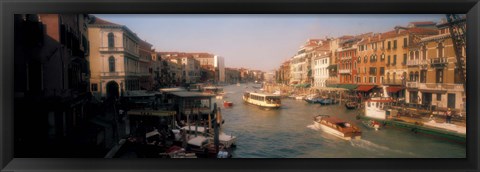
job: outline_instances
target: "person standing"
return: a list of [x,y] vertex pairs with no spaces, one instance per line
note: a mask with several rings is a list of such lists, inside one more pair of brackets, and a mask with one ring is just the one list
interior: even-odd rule
[[451,122],[452,116],[452,112],[450,108],[448,108],[448,110],[446,112],[446,123],[453,123]]

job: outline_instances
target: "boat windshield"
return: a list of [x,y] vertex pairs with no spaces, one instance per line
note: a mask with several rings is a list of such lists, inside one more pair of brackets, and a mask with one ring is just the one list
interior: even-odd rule
[[267,103],[272,104],[280,104],[281,102],[280,97],[266,97],[266,99]]

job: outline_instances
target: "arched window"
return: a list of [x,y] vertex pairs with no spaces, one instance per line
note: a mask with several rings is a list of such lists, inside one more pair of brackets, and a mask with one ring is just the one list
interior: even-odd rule
[[393,82],[397,82],[395,81],[396,79],[396,72],[393,72]]
[[387,82],[390,82],[390,73],[388,71],[386,75],[387,75]]
[[411,82],[416,80],[414,80],[414,76],[413,71],[410,71],[409,77],[410,75],[409,79]]
[[419,72],[417,70],[415,73],[415,81],[419,81]]
[[444,47],[442,43],[439,43],[437,49],[437,53],[439,58],[442,58],[443,56],[443,51]]
[[115,58],[112,56],[110,56],[109,59],[109,72],[115,72]]
[[415,59],[420,59],[420,56],[419,51],[415,51]]
[[408,59],[413,60],[414,58],[414,52],[412,51],[410,51],[410,58]]
[[114,34],[110,32],[108,35],[108,47],[111,48],[115,47],[114,42]]

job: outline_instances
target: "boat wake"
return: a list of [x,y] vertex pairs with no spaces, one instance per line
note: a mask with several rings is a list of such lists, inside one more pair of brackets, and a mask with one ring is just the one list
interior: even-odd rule
[[306,127],[316,131],[317,131],[321,130],[318,128],[313,124],[307,126]]
[[364,149],[371,151],[390,152],[391,152],[408,155],[413,156],[415,156],[415,154],[411,152],[407,152],[390,148],[385,146],[379,145],[375,143],[371,142],[367,140],[361,139],[357,140],[353,139],[355,140],[350,140],[351,145],[354,147],[356,147]]

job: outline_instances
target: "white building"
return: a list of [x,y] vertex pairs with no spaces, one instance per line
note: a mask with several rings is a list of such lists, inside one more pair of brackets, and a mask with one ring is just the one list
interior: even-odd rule
[[225,62],[223,57],[216,55],[214,57],[214,66],[216,70],[216,76],[218,79],[217,81],[220,83],[225,83]]
[[329,77],[329,70],[328,68],[330,64],[330,59],[331,53],[323,52],[325,53],[315,56],[313,61],[312,64],[312,68],[314,80],[313,86],[317,88],[322,87],[326,87],[326,81]]

